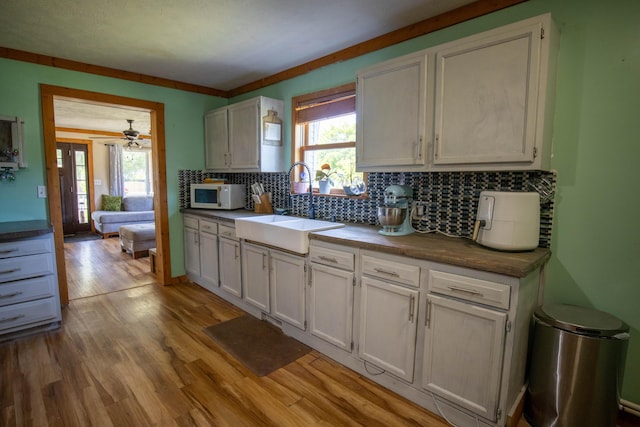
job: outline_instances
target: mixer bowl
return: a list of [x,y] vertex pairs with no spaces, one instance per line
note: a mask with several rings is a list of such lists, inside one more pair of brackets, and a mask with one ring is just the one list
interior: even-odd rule
[[388,228],[395,228],[401,226],[405,220],[407,215],[408,208],[390,207],[377,207],[377,214],[378,220],[383,227]]

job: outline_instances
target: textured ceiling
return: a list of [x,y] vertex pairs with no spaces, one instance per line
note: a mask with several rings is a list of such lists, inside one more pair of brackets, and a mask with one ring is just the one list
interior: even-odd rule
[[179,81],[222,90],[230,90],[326,55],[472,2],[468,0],[134,0],[3,0],[0,9],[0,47],[8,48]]

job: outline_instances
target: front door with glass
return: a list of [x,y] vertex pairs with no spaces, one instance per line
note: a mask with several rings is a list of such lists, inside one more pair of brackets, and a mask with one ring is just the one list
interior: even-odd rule
[[90,231],[90,203],[88,168],[88,150],[86,144],[58,143],[56,152],[59,177],[63,223],[63,233],[67,235]]

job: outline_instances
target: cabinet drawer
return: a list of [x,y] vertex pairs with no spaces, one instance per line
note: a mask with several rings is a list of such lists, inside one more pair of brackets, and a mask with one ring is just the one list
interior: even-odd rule
[[39,322],[60,320],[59,315],[58,302],[56,298],[51,298],[21,303],[8,306],[0,307],[0,332],[26,325]]
[[37,239],[0,243],[0,258],[8,258],[43,253],[48,253],[53,252],[52,243],[52,239],[48,238],[44,239]]
[[367,275],[397,282],[414,287],[419,287],[420,267],[418,266],[371,256],[362,255],[362,272]]
[[352,253],[340,251],[322,247],[310,246],[309,257],[311,262],[332,266],[350,271],[354,271],[355,260],[354,262],[355,255]]
[[27,278],[51,274],[55,273],[55,268],[52,254],[48,253],[44,254],[30,255],[21,257],[0,259],[0,283]]
[[199,222],[199,231],[210,234],[217,234],[218,232],[218,225],[216,222],[200,219]]
[[41,277],[5,283],[0,285],[0,306],[4,306],[39,299],[55,296],[57,284],[55,279],[55,275],[49,275]]
[[503,309],[509,309],[510,295],[510,286],[455,274],[432,270],[429,273],[429,288],[430,292],[442,294]]
[[219,225],[219,236],[235,240],[239,240],[236,235],[236,233],[235,228],[224,225]]
[[198,229],[198,219],[194,217],[190,216],[184,216],[183,219],[183,223],[186,228]]

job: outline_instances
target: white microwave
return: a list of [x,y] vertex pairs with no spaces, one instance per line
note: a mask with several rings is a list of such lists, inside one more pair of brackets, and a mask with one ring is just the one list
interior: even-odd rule
[[190,208],[221,209],[226,210],[243,208],[245,206],[246,188],[244,184],[216,184],[192,183],[190,186]]

